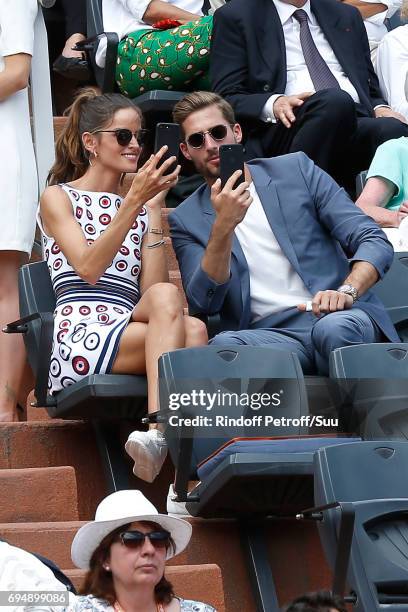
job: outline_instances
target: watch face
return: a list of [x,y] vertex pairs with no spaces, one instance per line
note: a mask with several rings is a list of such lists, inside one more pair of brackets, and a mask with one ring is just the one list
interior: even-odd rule
[[351,285],[347,284],[339,287],[337,291],[344,293],[351,296],[353,299],[353,304],[358,298],[358,292],[356,288]]

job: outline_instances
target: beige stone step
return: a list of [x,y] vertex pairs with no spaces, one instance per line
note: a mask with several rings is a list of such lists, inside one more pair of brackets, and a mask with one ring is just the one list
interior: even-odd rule
[[4,523],[13,522],[63,521],[78,520],[77,486],[74,468],[67,466],[62,467],[11,469],[0,469],[0,480],[1,501],[0,510],[0,522]]
[[45,467],[72,466],[75,470],[77,481],[79,517],[87,520],[93,516],[98,502],[103,498],[106,493],[105,481],[92,427],[89,423],[78,421],[59,421],[52,421],[9,423],[2,424],[0,428],[0,469],[40,468]]

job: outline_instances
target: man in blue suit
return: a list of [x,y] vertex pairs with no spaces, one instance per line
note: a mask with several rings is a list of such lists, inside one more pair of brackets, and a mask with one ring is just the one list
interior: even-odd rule
[[303,153],[295,153],[271,159],[254,160],[245,166],[245,182],[234,187],[240,171],[235,172],[222,190],[219,177],[219,146],[242,141],[241,128],[235,121],[231,106],[216,94],[209,92],[192,92],[175,105],[174,120],[181,125],[184,141],[181,145],[182,153],[192,161],[206,182],[169,216],[171,235],[180,268],[184,288],[191,310],[207,314],[220,313],[222,331],[211,342],[220,345],[242,344],[259,345],[271,344],[297,353],[305,373],[327,373],[329,353],[336,348],[352,344],[399,340],[396,332],[381,303],[368,289],[388,270],[393,258],[393,250],[384,233],[370,218],[361,212],[338,185]]

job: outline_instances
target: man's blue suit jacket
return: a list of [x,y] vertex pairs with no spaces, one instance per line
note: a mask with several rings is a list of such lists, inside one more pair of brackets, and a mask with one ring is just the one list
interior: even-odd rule
[[[335,289],[344,282],[350,270],[350,263],[361,260],[371,263],[382,278],[393,260],[393,250],[384,233],[374,221],[360,210],[330,176],[320,169],[304,153],[292,153],[270,159],[257,159],[248,164],[254,184],[273,232],[282,250],[313,296],[320,290]],[[203,185],[172,212],[169,217],[171,236],[181,272],[183,285],[191,311],[209,314],[220,313],[222,330],[250,329],[250,282],[247,262],[238,241],[234,235],[231,262],[231,275],[227,282],[218,285],[201,269],[201,263],[215,217],[208,186]],[[400,340],[381,302],[371,291],[367,291],[355,305],[367,312],[376,322],[390,341]]]

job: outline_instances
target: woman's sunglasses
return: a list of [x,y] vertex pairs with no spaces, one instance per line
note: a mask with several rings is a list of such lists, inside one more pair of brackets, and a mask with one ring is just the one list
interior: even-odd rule
[[114,130],[99,130],[92,132],[93,134],[100,133],[114,133],[116,137],[117,143],[121,146],[127,146],[131,141],[133,136],[135,137],[139,145],[144,146],[148,132],[148,130],[142,129],[136,132],[132,132],[132,131],[126,128],[119,128]]
[[126,531],[119,534],[122,544],[129,548],[139,548],[144,544],[146,536],[150,542],[156,549],[167,548],[170,544],[170,534],[167,530],[154,531],[146,533],[134,530],[136,531]]
[[217,141],[221,141],[226,137],[228,129],[226,125],[220,124],[215,126],[204,132],[197,132],[190,135],[186,140],[187,144],[194,148],[200,148],[203,146],[205,139],[205,135],[208,134],[212,137],[211,138]]

